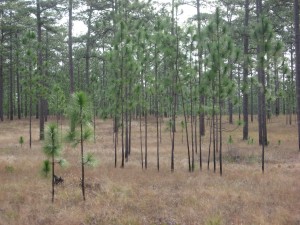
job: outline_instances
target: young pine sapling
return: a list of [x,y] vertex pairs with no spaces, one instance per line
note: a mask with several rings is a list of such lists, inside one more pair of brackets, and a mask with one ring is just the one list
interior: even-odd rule
[[81,171],[82,175],[81,180],[81,184],[83,199],[85,202],[85,174],[84,170],[86,165],[95,165],[96,160],[94,158],[92,154],[84,155],[84,142],[92,137],[92,128],[90,124],[91,120],[92,121],[90,109],[91,110],[87,95],[83,91],[73,93],[71,101],[70,106],[68,110],[68,114],[70,121],[70,129],[67,135],[67,140],[72,143],[75,148],[80,142],[81,150]]
[[42,172],[46,177],[51,171],[52,175],[52,204],[54,201],[54,196],[55,176],[56,178],[55,171],[55,164],[57,163],[61,166],[62,166],[66,165],[66,161],[63,159],[57,159],[55,158],[60,157],[61,153],[61,144],[58,132],[58,128],[56,124],[52,123],[46,127],[46,129],[45,138],[43,146],[43,151],[48,158],[48,159],[43,162]]

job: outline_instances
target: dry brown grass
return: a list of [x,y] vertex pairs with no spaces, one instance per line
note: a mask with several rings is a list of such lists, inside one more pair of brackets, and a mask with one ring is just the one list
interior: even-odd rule
[[[156,155],[155,128],[152,122],[149,128],[149,161],[147,170],[141,170],[140,157],[138,123],[133,121],[133,140],[132,153],[129,160],[124,169],[114,168],[112,133],[111,121],[97,121],[97,142],[87,144],[86,151],[93,151],[101,164],[96,168],[90,168],[86,169],[87,185],[87,201],[83,203],[79,184],[80,170],[79,163],[79,149],[73,149],[68,146],[64,146],[64,156],[71,164],[67,169],[57,169],[57,174],[63,177],[66,181],[63,185],[56,188],[55,204],[51,204],[50,187],[50,180],[43,178],[39,175],[41,163],[44,158],[38,138],[38,121],[34,122],[34,141],[32,150],[28,148],[28,122],[24,120],[11,122],[7,121],[0,124],[0,224],[123,224],[234,224],[280,224],[293,225],[300,224],[300,168],[299,153],[297,147],[297,138],[296,125],[286,125],[283,117],[274,119],[268,124],[270,145],[266,150],[266,169],[265,174],[261,174],[260,155],[260,148],[257,144],[257,133],[256,122],[250,125],[250,136],[254,138],[254,144],[247,144],[247,141],[242,141],[242,127],[224,134],[224,173],[223,178],[206,169],[208,134],[204,141],[204,167],[201,173],[197,162],[196,172],[192,173],[187,172],[186,144],[181,142],[181,132],[178,128],[175,155],[175,173],[170,173],[170,141],[168,133],[163,125],[164,134],[161,149],[161,172],[156,172]],[[24,136],[25,144],[21,150],[18,142],[19,136]],[[226,143],[230,134],[233,138],[234,143],[228,147]],[[226,125],[229,130],[233,129],[234,125]],[[120,166],[120,153],[118,162]]]

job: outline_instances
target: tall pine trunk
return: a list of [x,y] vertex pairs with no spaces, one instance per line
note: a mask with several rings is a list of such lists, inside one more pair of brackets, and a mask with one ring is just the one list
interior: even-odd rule
[[249,44],[249,36],[247,32],[248,31],[249,19],[249,0],[245,0],[245,9],[244,28],[245,32],[243,42],[244,40],[244,54],[243,73],[243,84],[244,86],[243,91],[244,89],[243,96],[243,119],[244,123],[243,130],[243,140],[247,140],[248,138],[248,90],[247,91],[248,85],[248,78],[249,68],[248,64]]
[[71,94],[74,93],[74,74],[73,57],[73,45],[72,28],[73,18],[72,14],[73,4],[73,0],[69,0],[69,16],[68,39],[68,47],[69,65],[69,70],[70,88],[70,92]]
[[87,34],[86,37],[87,38],[86,43],[86,50],[85,55],[86,59],[85,64],[85,89],[88,93],[89,91],[89,79],[90,61],[90,50],[91,46],[90,45],[91,27],[91,22],[92,14],[93,10],[91,5],[88,14]]
[[[1,28],[0,51],[0,120],[3,121],[4,119],[3,104],[4,96],[4,92],[3,87],[4,89],[3,68],[3,45],[4,39],[3,24],[3,20],[1,20]],[[3,16],[3,10],[1,10],[1,19]]]
[[[37,56],[38,54],[38,66],[37,64],[38,74],[39,76],[43,76],[42,68],[43,64],[42,51],[42,26],[41,15],[40,0],[37,0],[36,4],[37,8],[37,34],[38,34],[37,38],[38,44],[38,51]],[[40,96],[39,103],[39,124],[40,132],[39,137],[40,135],[40,140],[44,140],[44,100],[42,96]],[[42,85],[43,87],[43,82]]]
[[[258,80],[261,85],[261,88],[259,88],[258,95],[258,113],[259,133],[259,144],[262,145],[267,145],[267,138],[266,119],[266,111],[265,90],[265,74],[264,67],[263,63],[259,62],[262,60],[263,61],[264,60],[262,56],[263,50],[264,52],[263,47],[261,43],[258,43],[257,48],[257,52],[258,64],[257,68]],[[262,0],[256,0],[257,19],[257,23],[262,23]]]
[[[14,86],[13,69],[13,38],[12,34],[13,34],[12,30],[10,30],[10,37],[9,54],[9,62],[10,60],[9,69],[9,119],[12,120],[13,120],[14,112],[14,106],[13,101],[14,91],[13,84]],[[10,24],[12,27],[12,11],[10,11],[10,16],[11,24]]]
[[244,89],[243,98],[243,119],[244,123],[243,130],[243,140],[247,140],[248,138],[248,112],[248,90],[246,89],[248,86],[248,78],[249,68],[248,64],[249,44],[249,36],[247,32],[248,31],[249,19],[249,0],[245,0],[245,9],[244,28],[244,40],[243,38],[244,44],[244,54],[243,73],[243,82],[244,86],[243,91]]
[[298,147],[300,152],[300,39],[299,20],[299,2],[298,0],[294,0],[294,19],[295,39],[295,48],[296,58],[295,62],[296,66],[296,82],[297,110],[297,115],[298,133]]

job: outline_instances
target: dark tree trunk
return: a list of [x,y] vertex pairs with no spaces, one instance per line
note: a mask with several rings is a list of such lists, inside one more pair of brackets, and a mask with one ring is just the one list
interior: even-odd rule
[[70,88],[70,92],[71,94],[74,93],[74,74],[73,57],[73,44],[72,29],[73,15],[72,17],[73,0],[69,0],[69,20],[68,37],[68,45],[69,63],[69,70]]
[[[200,44],[199,43],[197,50],[198,48],[198,72],[199,86],[201,82],[202,73],[201,71],[202,69],[202,49]],[[200,143],[201,141],[201,136],[204,136],[205,134],[205,125],[204,112],[202,112],[199,110],[200,111],[199,118],[199,125]],[[201,23],[200,4],[200,0],[197,0],[197,35],[200,40]],[[205,100],[203,94],[201,93],[199,93],[199,101],[200,109],[204,104]],[[200,161],[201,166],[202,166],[202,162]],[[201,149],[201,143],[199,148]]]
[[[176,85],[176,74],[173,74],[172,85],[172,102],[171,111],[172,115],[171,134],[171,172],[174,172],[174,158],[175,140],[175,134],[176,110],[176,98],[177,98],[175,89]],[[175,27],[175,23],[174,14],[175,3],[174,0],[172,0],[172,26],[171,33],[174,37],[175,33],[175,30],[174,32]],[[177,61],[175,62],[176,66],[177,66]],[[172,67],[174,66],[172,65],[171,65]]]
[[[42,68],[43,64],[42,51],[42,26],[41,15],[40,0],[37,0],[36,5],[37,3],[37,31],[38,37],[37,35],[38,47],[38,66],[37,64],[38,74],[39,76],[43,76],[43,72]],[[40,132],[39,137],[40,135],[40,140],[44,140],[44,100],[42,96],[40,96],[39,103],[39,124]]]
[[[229,119],[229,123],[232,124],[233,124],[233,104],[231,99],[229,99],[228,102],[228,107]],[[233,68],[231,68],[230,71],[230,79],[233,80]],[[240,90],[239,88],[238,90]],[[232,62],[231,63],[232,65]]]
[[32,62],[30,62],[29,67],[29,77],[30,81],[29,86],[29,144],[31,150],[32,142]]
[[[265,72],[263,67],[265,67],[263,65],[258,65],[257,70],[258,76],[258,80],[261,84],[261,88],[259,88],[258,95],[258,111],[259,131],[259,144],[262,145],[267,145],[267,139],[266,118],[266,111],[265,90]],[[257,16],[257,22],[261,24],[262,10],[262,0],[256,0]],[[263,44],[259,43],[258,42],[257,51],[258,63],[260,64],[261,56],[263,50],[261,45]]]
[[155,107],[156,125],[156,132],[157,156],[157,169],[159,172],[160,167],[159,162],[159,105],[158,88],[158,57],[157,46],[155,43]]
[[[144,115],[145,131],[145,144],[144,142],[145,150],[145,169],[147,169],[148,165],[148,111],[147,106],[145,106],[144,111]],[[144,78],[145,84],[143,89],[144,93],[144,99],[146,103],[148,99],[147,90],[147,82],[145,77]],[[146,77],[146,74],[144,74],[145,75]]]
[[278,96],[279,88],[280,88],[279,85],[280,85],[279,82],[279,76],[277,62],[276,60],[278,59],[275,59],[275,66],[274,64],[275,70],[275,94],[276,98],[275,105],[275,112],[276,116],[279,116],[280,114],[280,97]]
[[16,67],[17,89],[17,111],[18,119],[21,119],[21,95],[20,82],[19,65],[19,52],[18,54],[19,48],[18,39],[18,35],[16,32],[15,36],[17,45],[16,63],[17,66]]
[[[54,178],[55,172],[54,174],[55,169],[54,171],[55,163],[54,154],[52,154],[52,203],[54,203],[54,196],[55,192],[54,185]],[[54,145],[54,141],[52,137],[52,146]]]
[[[80,125],[80,129],[81,137],[80,141],[81,145],[81,166],[82,178],[81,183],[83,199],[85,202],[85,170],[84,165],[85,165],[83,152],[84,148],[83,147],[83,125],[81,121]],[[80,119],[82,116],[82,108],[80,108]]]
[[253,107],[254,103],[253,90],[252,72],[251,70],[251,88],[250,86],[251,91],[250,89],[251,93],[250,92],[251,96],[251,109],[250,107],[251,113],[251,121],[253,124],[254,118],[254,105]]
[[294,0],[294,19],[295,39],[295,48],[296,58],[295,62],[296,66],[296,86],[297,106],[297,116],[298,134],[298,147],[300,152],[300,39],[299,20],[299,2],[298,0]]
[[[3,76],[3,48],[4,37],[4,33],[2,27],[3,27],[2,24],[3,23],[1,19],[1,36],[0,51],[0,120],[3,121],[4,117],[3,105],[4,95],[4,86],[3,81],[4,83]],[[1,18],[3,15],[3,10],[1,10]]]
[[248,75],[249,71],[248,66],[248,60],[247,60],[249,52],[249,36],[247,32],[248,31],[249,19],[249,0],[245,0],[245,11],[244,30],[245,30],[244,37],[244,58],[245,58],[243,66],[243,76],[244,90],[245,88],[243,95],[243,119],[244,123],[243,130],[243,140],[247,140],[248,138],[248,90],[246,90],[248,87]]
[[140,139],[140,146],[141,152],[140,150],[141,155],[141,159],[142,169],[144,168],[144,163],[143,148],[143,143],[142,128],[142,116],[141,112],[142,110],[140,105],[139,119],[139,123]]
[[128,98],[128,87],[126,84],[125,91],[126,106],[125,111],[125,156],[126,162],[128,162],[129,152],[129,123],[128,106],[127,102]]
[[[9,69],[9,119],[12,120],[13,120],[14,112],[14,106],[13,102],[14,90],[13,86],[14,84],[13,79],[14,81],[13,74],[13,35],[12,37],[13,33],[11,29],[10,31],[10,38],[9,55],[9,62],[10,60]],[[12,25],[12,10],[10,13],[11,27]]]
[[[262,171],[264,174],[265,149],[265,145],[267,145],[267,139],[266,118],[266,111],[265,90],[265,75],[264,66],[260,61],[260,60],[264,60],[262,56],[263,48],[262,44],[258,42],[257,48],[258,68],[257,66],[258,78],[259,82],[261,85],[258,92],[258,108],[259,132],[259,142],[262,146]],[[258,23],[262,23],[262,0],[256,0],[257,16],[257,21]]]

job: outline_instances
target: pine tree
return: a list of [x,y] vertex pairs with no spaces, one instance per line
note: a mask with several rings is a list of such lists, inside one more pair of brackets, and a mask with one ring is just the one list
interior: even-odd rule
[[[67,112],[70,120],[70,129],[67,135],[67,140],[74,144],[74,148],[78,144],[80,144],[81,160],[81,184],[83,200],[85,201],[86,197],[85,192],[85,165],[91,164],[92,166],[95,161],[91,154],[84,155],[84,142],[90,139],[92,135],[92,129],[90,125],[91,119],[90,106],[87,95],[81,91],[79,92],[75,92],[72,96],[70,106]],[[79,131],[76,130],[79,129]]]
[[43,146],[43,150],[44,154],[51,160],[48,159],[43,162],[43,166],[42,170],[46,176],[50,171],[51,169],[52,177],[52,203],[54,202],[55,186],[55,176],[56,178],[55,171],[55,164],[57,163],[62,166],[66,164],[65,160],[60,158],[58,161],[56,158],[61,156],[61,144],[59,136],[57,124],[51,123],[46,127],[46,131],[45,138]]

